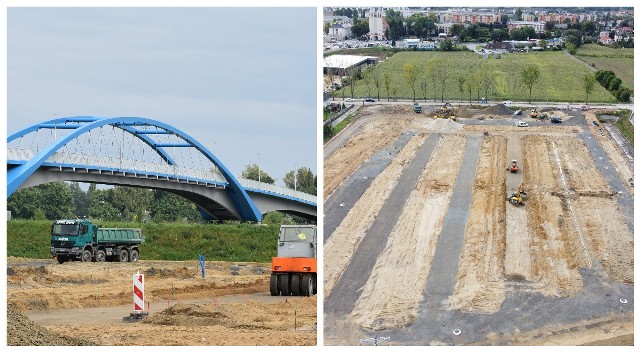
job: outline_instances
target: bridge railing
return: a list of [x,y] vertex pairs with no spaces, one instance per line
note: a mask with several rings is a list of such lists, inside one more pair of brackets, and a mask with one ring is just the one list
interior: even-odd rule
[[238,180],[243,187],[248,188],[259,189],[265,191],[283,195],[303,200],[304,201],[310,202],[315,204],[317,201],[317,197],[313,195],[306,193],[294,190],[287,188],[274,185],[243,178],[238,178]]
[[[138,172],[142,174],[148,173],[166,175],[172,175],[176,177],[182,176],[188,178],[194,178],[200,180],[229,184],[221,175],[211,171],[136,160],[121,159],[116,157],[109,157],[75,153],[61,152],[56,152],[46,161],[51,163],[93,167],[116,171],[121,171],[125,170]],[[247,179],[241,178],[237,178],[241,185],[246,188],[264,191],[299,199],[307,202],[316,203],[318,198],[312,195],[287,188]],[[17,160],[24,161],[29,160],[36,156],[38,151],[30,149],[18,148],[7,148],[7,160]]]
[[[55,152],[46,162],[62,164],[68,164],[80,166],[96,166],[110,170],[117,171],[128,170],[137,171],[140,173],[149,173],[165,175],[182,176],[186,176],[197,179],[222,183],[228,183],[221,175],[207,170],[202,170],[145,161],[122,159],[115,157],[109,157],[75,153],[61,152]],[[7,148],[7,160],[29,160],[37,154],[37,151],[29,149],[13,148]]]

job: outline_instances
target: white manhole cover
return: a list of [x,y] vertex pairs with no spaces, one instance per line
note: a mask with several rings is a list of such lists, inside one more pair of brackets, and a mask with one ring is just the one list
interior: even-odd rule
[[453,332],[454,336],[455,334],[456,336],[461,334],[461,330],[459,329],[454,329]]
[[628,303],[627,299],[621,298],[620,301],[622,304],[627,304]]

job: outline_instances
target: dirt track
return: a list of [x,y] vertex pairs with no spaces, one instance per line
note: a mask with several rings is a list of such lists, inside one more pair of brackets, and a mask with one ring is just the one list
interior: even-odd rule
[[[40,324],[52,335],[31,342],[22,335],[30,335],[29,331],[10,330],[9,339],[14,344],[61,345],[61,340],[50,337],[61,336],[64,340],[71,330],[74,337],[82,336],[87,343],[101,345],[315,345],[316,341],[316,297],[271,297],[268,292],[269,263],[239,263],[207,262],[206,277],[202,279],[198,262],[141,261],[137,263],[92,263],[70,262],[62,265],[10,257],[8,263],[7,288],[8,302],[18,311],[27,316],[36,324]],[[145,273],[145,302],[149,303],[149,318],[138,322],[123,322],[132,310],[132,273]],[[8,325],[12,326],[12,319],[8,316]]]
[[[477,314],[490,314],[491,326],[501,330],[509,318],[501,319],[505,302],[512,307],[521,304],[523,312],[533,308],[516,298],[541,300],[539,308],[556,306],[561,298],[582,302],[586,297],[612,289],[628,295],[627,289],[633,291],[633,239],[627,206],[622,206],[616,189],[612,188],[610,179],[603,176],[603,165],[584,142],[593,132],[579,113],[553,112],[572,122],[569,126],[537,123],[537,127],[522,128],[505,125],[498,117],[486,120],[484,125],[463,125],[448,119],[434,119],[407,112],[403,115],[391,110],[403,130],[394,130],[393,136],[406,132],[443,134],[441,144],[455,140],[451,145],[433,154],[404,207],[396,209],[396,225],[387,235],[384,250],[378,254],[370,276],[362,287],[341,288],[341,294],[355,295],[357,302],[352,311],[325,313],[325,342],[350,345],[358,336],[369,336],[374,331],[402,334],[405,339],[395,344],[436,344],[449,340],[432,326],[422,331],[418,328],[437,318],[454,316],[458,322],[469,318],[468,324],[478,324]],[[466,166],[459,163],[466,138],[485,133],[471,196],[471,200],[453,292],[441,302],[428,303],[430,265],[440,237],[449,235],[440,231],[457,175]],[[393,174],[380,173],[332,234],[325,234],[325,299],[329,299],[340,275],[347,270],[355,252],[354,247],[344,240],[355,235],[358,243],[364,238],[386,199],[375,195],[373,184],[388,196],[404,169],[396,167]],[[340,165],[349,154],[347,150],[360,151],[370,147],[368,158],[380,150],[365,141],[380,137],[365,126],[345,146],[329,157],[334,165]],[[633,168],[605,134],[596,138],[624,181]],[[587,343],[606,338],[594,329],[594,340],[561,333],[555,341],[560,344]],[[521,181],[526,191],[525,205],[516,207],[508,203],[507,196]],[[325,184],[341,184],[351,173],[325,172]],[[391,120],[382,107],[368,108],[367,116],[375,127],[373,113],[386,122]],[[459,344],[493,340],[491,333],[450,341]],[[594,312],[590,317],[600,317],[612,310],[595,304],[581,309]],[[412,150],[407,147],[390,164],[408,164]],[[516,175],[504,170],[511,159],[518,159],[521,170]],[[544,344],[542,334],[527,337],[527,344]],[[568,312],[554,318],[572,322],[572,313]],[[519,344],[518,334],[512,334],[508,344]],[[590,272],[603,281],[600,291]],[[633,192],[632,184],[626,181],[627,191]],[[350,170],[357,170],[359,165],[349,164]],[[394,218],[385,212],[384,218]]]

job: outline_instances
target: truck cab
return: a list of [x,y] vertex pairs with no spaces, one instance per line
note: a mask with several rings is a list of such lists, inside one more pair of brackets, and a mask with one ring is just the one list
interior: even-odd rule
[[51,231],[51,255],[57,257],[77,257],[82,255],[86,246],[93,243],[97,229],[94,224],[87,220],[56,220],[52,226]]

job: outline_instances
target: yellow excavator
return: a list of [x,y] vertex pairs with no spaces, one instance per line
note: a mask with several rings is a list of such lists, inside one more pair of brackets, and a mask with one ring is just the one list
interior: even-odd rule
[[517,206],[525,205],[525,201],[527,198],[527,194],[525,190],[524,191],[524,186],[522,182],[518,187],[516,191],[512,193],[512,194],[508,199],[509,202],[514,205]]
[[455,121],[456,119],[455,112],[456,114],[455,108],[449,103],[445,103],[443,107],[442,106],[438,112],[437,112],[435,117],[440,118],[450,118]]

